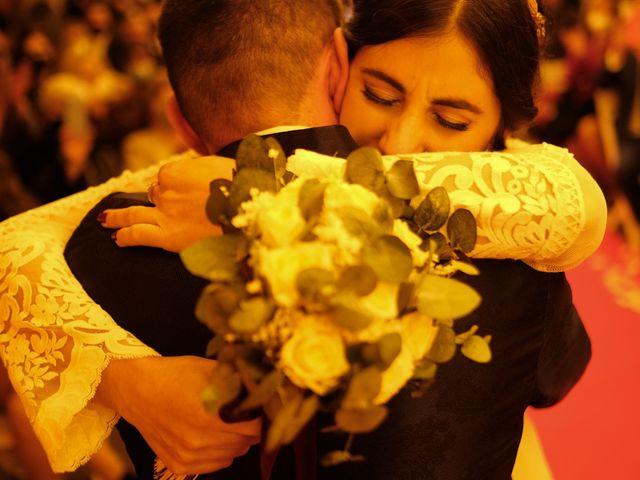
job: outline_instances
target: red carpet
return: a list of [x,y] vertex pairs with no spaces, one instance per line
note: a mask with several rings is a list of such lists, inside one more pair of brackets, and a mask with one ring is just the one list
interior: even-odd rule
[[559,404],[550,409],[532,410],[532,417],[539,432],[555,480],[625,479],[640,478],[640,264],[640,255],[627,253],[621,240],[613,234],[608,234],[598,252],[588,261],[568,273],[574,295],[574,302],[586,326],[592,341],[593,358],[585,374],[573,391]]

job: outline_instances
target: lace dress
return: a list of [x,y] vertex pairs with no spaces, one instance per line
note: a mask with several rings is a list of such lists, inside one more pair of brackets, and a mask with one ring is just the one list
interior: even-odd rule
[[[11,218],[0,224],[0,355],[55,472],[72,471],[87,461],[99,448],[119,418],[117,413],[92,401],[103,371],[111,359],[139,358],[158,354],[118,326],[110,316],[90,299],[70,272],[63,256],[65,244],[87,211],[103,197],[115,191],[144,191],[155,178],[159,165],[134,173],[128,172],[101,185]],[[548,145],[529,145],[519,142],[510,144],[509,150],[503,152],[422,154],[415,156],[417,177],[424,188],[440,185],[447,187],[454,207],[468,207],[478,219],[478,245],[472,257],[522,259],[539,271],[560,271],[575,266],[596,250],[603,236],[606,219],[606,206],[601,192],[593,180],[566,150]]]

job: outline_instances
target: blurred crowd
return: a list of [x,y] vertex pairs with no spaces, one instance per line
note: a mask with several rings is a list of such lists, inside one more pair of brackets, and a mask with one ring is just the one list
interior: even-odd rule
[[[0,0],[0,219],[98,183],[126,169],[137,170],[184,148],[166,121],[163,108],[170,92],[155,31],[161,0]],[[530,140],[566,146],[599,182],[609,202],[611,226],[622,233],[631,246],[640,247],[640,0],[540,0],[548,22],[538,99],[540,112],[532,127],[523,134]]]
[[170,91],[156,35],[156,27],[160,9],[160,0],[0,0],[0,220],[40,204],[48,202],[102,182],[126,169],[137,170],[184,148],[166,121],[164,106]]
[[527,133],[529,140],[546,142],[567,147],[593,176],[602,188],[608,201],[610,229],[620,232],[632,249],[640,250],[640,0],[543,0],[542,5],[548,20],[545,57],[541,65],[541,79],[538,97],[539,115]]

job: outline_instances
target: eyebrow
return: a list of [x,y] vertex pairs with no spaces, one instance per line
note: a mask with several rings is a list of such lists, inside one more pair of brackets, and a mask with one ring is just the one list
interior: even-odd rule
[[458,98],[441,98],[439,99],[435,99],[431,102],[435,105],[444,106],[459,109],[467,110],[476,114],[481,114],[483,113],[481,109],[475,105],[470,103],[466,100]]
[[370,75],[379,79],[387,83],[391,86],[398,91],[403,94],[405,93],[405,87],[398,81],[392,77],[381,71],[375,69],[367,68],[362,68],[362,73]]

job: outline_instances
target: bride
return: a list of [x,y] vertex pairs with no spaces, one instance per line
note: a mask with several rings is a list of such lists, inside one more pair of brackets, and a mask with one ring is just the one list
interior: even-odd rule
[[[526,123],[535,113],[532,95],[538,63],[537,15],[526,2],[436,0],[432,1],[355,1],[354,15],[344,38],[339,30],[332,43],[338,57],[345,56],[348,43],[352,63],[349,81],[341,104],[340,121],[349,128],[357,143],[376,146],[388,154],[449,150],[472,152],[502,147],[506,135]],[[69,271],[62,254],[66,242],[86,212],[102,197],[115,190],[141,191],[156,179],[157,167],[135,174],[128,173],[103,185],[3,222],[0,240],[0,319],[3,323],[0,350],[16,388],[56,471],[75,469],[93,453],[118,418],[114,410],[92,400],[103,371],[112,359],[142,358],[156,353],[119,327],[108,315],[89,299]],[[466,206],[476,213],[481,237],[475,257],[524,259],[539,270],[558,271],[574,266],[596,249],[602,237],[606,212],[599,188],[567,151],[550,146],[531,146],[507,142],[508,148],[495,153],[426,153],[417,157],[425,185],[446,185],[458,206]],[[107,227],[128,227],[116,235],[119,245],[131,244],[131,224],[143,223],[170,232],[170,221],[193,219],[194,203],[203,202],[218,165],[211,159],[211,176],[196,175],[205,188],[191,190],[193,197],[186,208],[140,210],[123,216],[112,210],[102,217]],[[179,192],[194,179],[186,160],[170,167],[187,175],[174,184],[160,183],[154,197],[159,205],[170,205],[170,191]],[[166,2],[165,16],[173,2]]]

